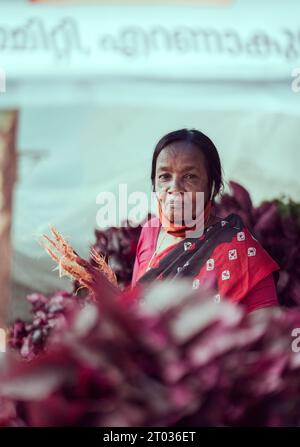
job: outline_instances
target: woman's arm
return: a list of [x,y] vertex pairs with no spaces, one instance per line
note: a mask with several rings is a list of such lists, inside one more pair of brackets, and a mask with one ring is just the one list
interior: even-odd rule
[[254,287],[244,298],[241,303],[245,308],[247,312],[251,312],[262,308],[274,306],[278,306],[279,304],[275,283],[274,279],[272,274],[269,275],[257,283]]

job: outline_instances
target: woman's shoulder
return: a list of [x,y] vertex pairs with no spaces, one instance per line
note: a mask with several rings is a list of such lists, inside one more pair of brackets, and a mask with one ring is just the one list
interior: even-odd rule
[[144,228],[159,228],[160,226],[160,221],[158,217],[156,216],[152,216],[141,226]]
[[222,219],[219,224],[222,228],[222,233],[231,235],[231,243],[238,243],[239,246],[246,245],[251,241],[255,243],[260,246],[261,245],[254,233],[245,223],[240,215],[233,213]]
[[139,245],[144,244],[146,243],[151,245],[155,243],[160,229],[160,222],[158,217],[154,216],[152,216],[142,225],[142,229],[140,235],[139,241]]
[[221,220],[221,227],[216,228],[217,243],[212,252],[210,261],[217,275],[218,281],[218,288],[221,295],[230,297],[234,301],[239,301],[245,297],[259,282],[269,276],[274,272],[279,270],[279,266],[276,261],[272,258],[252,232],[248,228],[241,217],[236,214],[231,214]]
[[224,224],[222,229],[221,244],[217,248],[218,254],[224,256],[230,260],[234,260],[242,262],[249,267],[253,266],[253,268],[257,269],[257,262],[266,265],[270,266],[275,270],[279,269],[278,265],[269,254],[255,235],[244,222],[242,218],[237,214],[231,214],[222,220]]
[[232,213],[227,216],[222,218],[218,218],[220,219],[219,222],[221,222],[222,226],[225,225],[229,225],[229,226],[234,228],[237,230],[241,230],[245,228],[246,228],[246,226],[243,220],[240,215],[233,213]]

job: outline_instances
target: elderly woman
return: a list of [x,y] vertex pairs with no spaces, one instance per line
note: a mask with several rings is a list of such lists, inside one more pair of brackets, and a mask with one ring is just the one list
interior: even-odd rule
[[[191,287],[195,289],[201,285],[216,291],[215,300],[219,301],[225,297],[233,302],[243,304],[247,311],[251,311],[278,304],[274,277],[279,268],[275,261],[271,258],[245,226],[238,215],[232,214],[223,219],[215,215],[213,206],[215,198],[222,188],[222,170],[218,152],[212,141],[200,131],[183,129],[166,134],[158,143],[153,153],[151,178],[153,189],[157,197],[158,209],[158,216],[149,220],[143,227],[138,244],[132,280],[132,287],[156,280],[183,278],[188,278],[191,282]],[[203,206],[201,212],[196,212],[202,196]]]

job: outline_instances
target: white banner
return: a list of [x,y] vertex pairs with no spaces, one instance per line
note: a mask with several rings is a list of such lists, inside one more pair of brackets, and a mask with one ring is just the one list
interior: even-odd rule
[[226,7],[134,6],[59,6],[27,4],[0,4],[0,68],[6,72],[7,79],[54,78],[78,78],[108,76],[177,80],[262,79],[272,79],[277,80],[291,78],[291,71],[300,64],[300,1],[294,0],[281,2],[249,0],[241,0]]

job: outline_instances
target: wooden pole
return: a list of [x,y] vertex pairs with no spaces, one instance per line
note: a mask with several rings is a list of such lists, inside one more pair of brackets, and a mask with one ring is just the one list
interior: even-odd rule
[[7,320],[9,307],[10,293],[11,248],[10,239],[10,234],[12,218],[12,206],[13,188],[16,177],[16,145],[17,111],[0,111],[0,328],[5,329],[7,324]]

